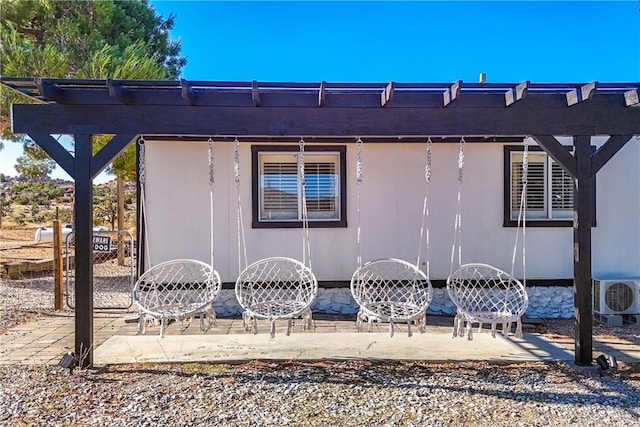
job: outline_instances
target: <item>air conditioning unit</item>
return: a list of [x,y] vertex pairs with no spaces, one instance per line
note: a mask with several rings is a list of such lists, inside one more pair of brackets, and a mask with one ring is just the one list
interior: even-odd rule
[[604,315],[640,314],[640,278],[632,278],[628,279],[594,279],[593,284],[593,308],[594,312]]

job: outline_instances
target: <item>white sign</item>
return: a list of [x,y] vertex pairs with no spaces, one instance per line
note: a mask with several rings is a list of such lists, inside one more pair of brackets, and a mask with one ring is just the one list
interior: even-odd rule
[[98,252],[107,252],[107,253],[111,251],[111,239],[109,236],[95,235],[93,237],[93,251]]

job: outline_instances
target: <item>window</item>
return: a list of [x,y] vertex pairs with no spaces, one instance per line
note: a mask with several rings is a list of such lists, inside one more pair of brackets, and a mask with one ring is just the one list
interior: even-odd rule
[[[526,210],[527,226],[572,226],[573,215],[574,195],[573,179],[565,170],[538,147],[530,147],[528,157],[528,170],[526,200]],[[505,211],[504,226],[517,226],[517,222],[523,189],[522,176],[523,147],[505,146]],[[592,208],[595,222],[595,199]],[[593,185],[593,194],[595,194],[595,179]]]
[[[253,228],[284,227],[302,227],[302,184],[298,178],[298,164],[299,148],[296,144],[289,146],[252,146],[254,182],[253,199]],[[346,227],[346,203],[345,164],[346,150],[345,146],[305,146],[305,193],[309,227]]]

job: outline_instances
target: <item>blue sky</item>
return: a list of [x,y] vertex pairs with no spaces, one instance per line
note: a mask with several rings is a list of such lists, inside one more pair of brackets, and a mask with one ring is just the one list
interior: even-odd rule
[[[640,81],[640,0],[553,2],[555,1],[441,2],[424,1],[400,2],[365,1],[279,2],[151,1],[151,5],[165,18],[171,13],[176,14],[175,26],[169,36],[182,41],[182,55],[189,57],[181,77],[190,80],[201,80],[331,82],[452,82],[459,79],[476,83],[480,72],[487,73],[487,82],[551,82]],[[22,152],[20,145],[7,142],[0,156],[0,173],[14,175],[15,158]],[[64,173],[57,170],[53,177],[65,177]]]
[[259,2],[151,1],[152,6],[165,17],[172,13],[177,15],[172,37],[181,39],[183,52],[189,61],[183,72],[183,78],[194,80],[321,81],[408,82],[477,81],[480,72],[487,73],[488,82],[519,82],[525,80],[540,82],[640,81],[640,2],[635,0],[622,1],[523,2],[519,1],[473,2],[383,2],[379,1]]

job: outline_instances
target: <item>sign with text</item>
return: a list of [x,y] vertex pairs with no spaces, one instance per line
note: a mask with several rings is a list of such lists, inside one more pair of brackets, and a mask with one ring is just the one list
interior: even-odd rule
[[99,235],[93,235],[93,250],[96,252],[111,252],[111,237],[107,236]]

